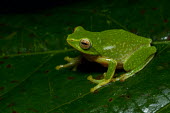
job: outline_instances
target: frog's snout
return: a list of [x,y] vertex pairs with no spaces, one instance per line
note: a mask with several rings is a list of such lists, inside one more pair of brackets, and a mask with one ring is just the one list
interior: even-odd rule
[[72,43],[74,42],[74,39],[67,39],[67,43],[71,44]]
[[77,41],[75,41],[75,39],[68,38],[67,41],[68,44],[72,46],[77,45]]
[[74,41],[74,39],[67,39],[67,41]]

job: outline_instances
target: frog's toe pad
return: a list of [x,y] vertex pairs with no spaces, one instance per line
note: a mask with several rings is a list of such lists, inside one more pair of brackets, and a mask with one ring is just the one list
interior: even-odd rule
[[63,58],[65,59],[64,60],[69,62],[71,58],[67,56]]
[[93,79],[93,77],[91,75],[86,78],[90,81],[94,80]]
[[93,93],[95,90],[94,88],[91,88],[90,91],[91,92]]
[[55,69],[58,70],[60,70],[58,69],[65,67],[62,65],[58,65],[60,66],[56,66]]

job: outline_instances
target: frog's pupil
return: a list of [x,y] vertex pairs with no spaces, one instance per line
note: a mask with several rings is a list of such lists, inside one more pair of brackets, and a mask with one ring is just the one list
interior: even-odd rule
[[88,43],[82,42],[80,42],[84,45],[88,45]]

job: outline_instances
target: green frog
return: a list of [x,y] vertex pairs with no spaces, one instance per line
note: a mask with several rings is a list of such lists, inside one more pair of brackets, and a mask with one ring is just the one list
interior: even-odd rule
[[[93,78],[91,75],[87,77],[87,79],[94,83],[98,84],[90,90],[92,92],[97,91],[96,90],[105,85],[111,82],[119,81],[123,81],[128,78],[132,76],[136,73],[143,69],[151,60],[156,52],[156,48],[155,47],[150,45],[152,41],[151,39],[139,36],[130,32],[126,31],[122,29],[117,29],[107,30],[99,32],[92,32],[85,30],[83,27],[79,26],[74,29],[74,31],[72,34],[68,35],[67,40],[68,44],[70,45],[77,50],[81,52],[84,58],[91,62],[96,62],[107,68],[107,72],[103,73],[103,79],[98,80]],[[76,70],[76,68],[81,62],[82,57],[79,56],[75,58],[65,57],[65,60],[69,62],[68,63],[64,65],[60,65],[55,68],[58,70],[62,68],[73,66],[73,70]],[[117,69],[123,69],[127,72],[117,77],[114,77],[116,68]]]

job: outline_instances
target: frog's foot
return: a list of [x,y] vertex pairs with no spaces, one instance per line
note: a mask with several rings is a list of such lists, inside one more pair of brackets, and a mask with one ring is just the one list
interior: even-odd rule
[[[95,87],[91,88],[90,92],[93,92],[103,86],[107,84],[112,80],[108,79],[109,80],[104,79],[98,80],[94,79],[91,75],[86,78],[92,82],[97,84]],[[104,75],[105,77],[105,74]]]
[[102,82],[103,80],[104,79],[100,80],[94,79],[91,75],[87,77],[88,80],[94,83],[98,84]]
[[81,60],[81,58],[80,57],[72,58],[71,58],[67,56],[63,59],[69,62],[68,63],[63,65],[56,66],[57,71],[58,70],[62,68],[68,67],[72,67],[73,65],[73,69],[71,70],[76,71],[77,67],[79,64]]
[[101,87],[109,83],[111,80],[109,79],[107,80],[103,79],[99,82],[101,83],[99,83],[94,87],[90,89],[90,92],[94,92],[95,91]]

